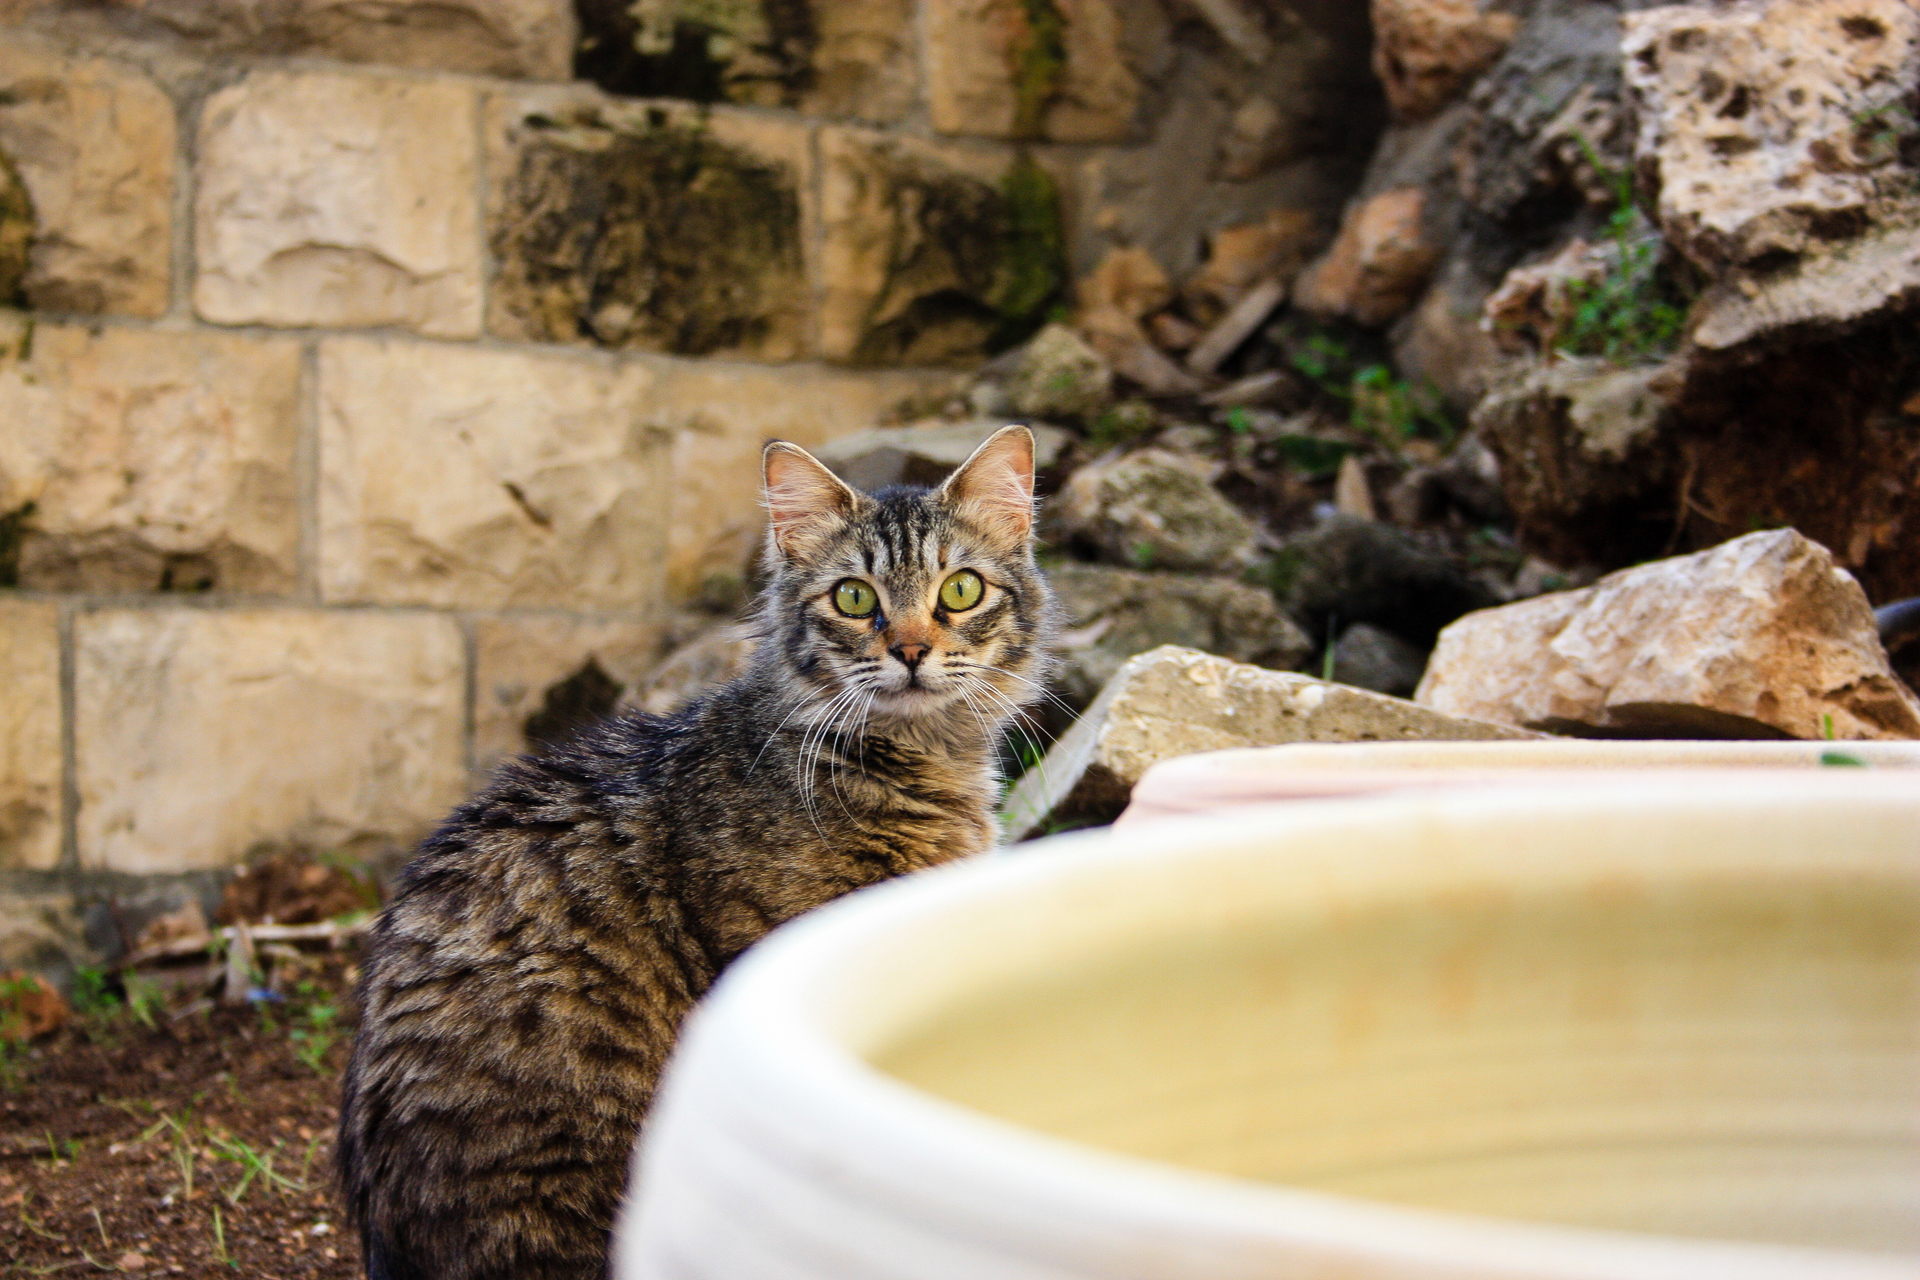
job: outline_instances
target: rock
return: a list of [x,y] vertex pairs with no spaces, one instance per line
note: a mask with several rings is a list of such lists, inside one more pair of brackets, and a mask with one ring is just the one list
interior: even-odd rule
[[1308,312],[1346,316],[1364,325],[1381,326],[1401,315],[1421,293],[1443,250],[1428,238],[1422,226],[1428,201],[1424,189],[1409,187],[1385,191],[1366,200],[1350,210],[1332,247],[1301,275],[1296,284],[1294,305]]
[[577,342],[696,355],[731,353],[772,361],[805,355],[809,292],[803,269],[802,194],[811,181],[806,126],[742,113],[612,100],[586,89],[530,89],[489,95],[487,102],[488,238],[497,267],[488,326],[494,335],[518,341]]
[[[140,70],[107,58],[65,55],[31,45],[21,33],[10,32],[0,47],[0,171],[10,166],[31,198],[31,239],[24,276],[18,282],[30,307],[45,311],[154,317],[167,310],[170,287],[176,147],[174,106],[166,93]],[[19,234],[18,209],[11,221],[0,220],[0,240]],[[0,288],[0,305],[13,300],[13,290]],[[0,285],[5,285],[4,249],[0,249]]]
[[1309,149],[1313,137],[1308,121],[1300,111],[1285,111],[1267,94],[1256,94],[1236,108],[1220,141],[1217,164],[1219,176],[1229,181],[1246,181],[1298,158]]
[[437,337],[475,337],[481,329],[481,274],[473,88],[462,82],[334,72],[260,70],[209,97],[200,117],[194,303],[201,317],[215,323],[339,327],[399,326]]
[[1054,680],[1068,704],[1083,709],[1130,658],[1157,646],[1170,644],[1280,671],[1297,667],[1314,648],[1308,637],[1280,612],[1269,592],[1230,579],[1135,571],[1075,562],[1048,564],[1046,572],[1068,623],[1060,641],[1062,663]]
[[298,848],[391,859],[411,848],[467,790],[464,763],[465,661],[459,628],[450,617],[299,608],[105,609],[81,613],[75,620],[75,728],[79,858],[86,869],[141,874],[230,866],[263,849]]
[[1901,153],[1903,141],[1920,130],[1911,112],[1912,95],[1920,91],[1920,11],[1905,0],[1747,0],[1719,7],[1669,6],[1625,15],[1622,53],[1640,127],[1634,150],[1642,176],[1657,193],[1656,218],[1669,241],[1710,273],[1765,257],[1823,251],[1826,243],[1855,233],[1897,203],[1920,212]]
[[1367,623],[1355,623],[1343,632],[1333,649],[1332,678],[1339,683],[1402,698],[1410,697],[1418,686],[1427,662],[1427,653],[1385,630]]
[[41,590],[225,592],[290,595],[299,585],[298,439],[302,350],[294,340],[203,331],[151,330],[40,324],[33,331],[28,358],[0,361],[0,520],[11,519],[10,534],[0,534],[0,569],[10,569],[16,584]]
[[1530,736],[1523,730],[1442,714],[1399,699],[1291,673],[1274,672],[1179,647],[1164,646],[1129,660],[1076,725],[1011,790],[1001,808],[1008,840],[1018,840],[1032,831],[1109,822],[1125,807],[1132,786],[1148,768],[1162,760],[1202,751],[1306,741],[1489,740]]
[[1285,298],[1287,288],[1280,280],[1268,280],[1257,284],[1238,300],[1187,355],[1188,367],[1198,373],[1210,375],[1260,328]]
[[1416,643],[1429,643],[1443,626],[1464,614],[1495,602],[1487,590],[1452,560],[1441,539],[1354,516],[1336,514],[1310,529],[1283,539],[1268,569],[1275,594],[1282,607],[1314,637],[1357,622],[1372,623]]
[[1377,520],[1377,510],[1364,464],[1356,454],[1349,454],[1342,458],[1335,478],[1334,503],[1337,512],[1369,521]]
[[663,626],[652,616],[629,619],[510,615],[477,620],[473,625],[474,699],[473,724],[475,772],[483,777],[505,760],[544,743],[557,741],[616,710],[660,658]]
[[1111,249],[1094,271],[1080,281],[1076,289],[1076,300],[1083,311],[1111,311],[1137,323],[1172,300],[1172,286],[1165,272],[1151,254],[1139,247]]
[[1162,449],[1146,449],[1131,454],[1101,458],[1073,473],[1055,500],[1055,516],[1064,535],[1096,549],[1107,561],[1135,568],[1233,573],[1251,561],[1257,531],[1254,525],[1212,485],[1206,465],[1200,461]]
[[[206,950],[214,946],[214,938],[204,909],[198,898],[188,895],[177,905],[152,915],[134,936],[127,960],[134,964],[168,955],[181,955]],[[328,871],[353,883],[346,873],[291,854],[274,856],[297,865],[306,872],[318,875],[321,883],[326,883]],[[229,916],[221,923],[229,923],[235,918],[259,922],[267,917],[263,916]],[[236,869],[235,880],[244,885],[248,867]],[[351,906],[366,906],[356,893]],[[310,915],[309,921],[325,918]]]
[[1851,241],[1831,246],[1786,265],[1763,270],[1735,272],[1703,294],[1693,310],[1690,337],[1695,346],[1710,351],[1729,350],[1760,339],[1846,331],[1879,314],[1897,310],[1920,296],[1920,217],[1871,231]]
[[[934,129],[941,133],[1082,143],[1126,141],[1131,135],[1143,86],[1127,49],[1125,20],[1112,0],[1052,0],[1046,5],[1025,6],[1002,0],[932,0],[926,11],[925,65],[929,108]],[[1036,13],[1057,24],[1053,29],[1035,30]]]
[[648,429],[650,370],[560,353],[468,348],[395,339],[332,338],[321,341],[318,360],[320,464],[319,588],[327,603],[434,605],[472,608],[545,607],[633,615],[661,601],[667,548],[669,442],[664,432]]
[[34,210],[30,195],[10,160],[0,150],[0,300],[18,300],[22,295],[22,287],[29,265],[29,252],[35,228]]
[[678,647],[640,679],[627,703],[652,714],[667,714],[698,695],[745,672],[756,645],[745,625],[722,623]]
[[1063,324],[1053,323],[1046,326],[1024,347],[1007,383],[1007,391],[1017,414],[1046,418],[1085,418],[1095,413],[1111,400],[1113,372],[1102,358],[1077,335]]
[[1258,222],[1233,225],[1214,232],[1208,239],[1206,262],[1182,285],[1181,296],[1191,316],[1208,324],[1215,323],[1262,281],[1291,279],[1305,263],[1319,239],[1318,221],[1309,210],[1297,208],[1279,208]]
[[385,0],[373,5],[360,0],[109,0],[217,53],[280,56],[294,54],[496,76],[560,80],[570,77],[575,25],[570,7],[541,0]]
[[69,971],[82,965],[98,965],[103,957],[88,941],[86,924],[75,891],[66,888],[50,890],[0,888],[0,965],[35,972]]
[[1509,12],[1484,12],[1474,0],[1371,0],[1375,41],[1372,61],[1396,118],[1403,121],[1421,120],[1439,111],[1500,56],[1514,36],[1520,20]]
[[979,358],[991,344],[1005,345],[1035,331],[1068,284],[1058,191],[1053,178],[1029,157],[829,126],[820,131],[820,351],[825,357],[865,365],[930,365]]
[[[363,882],[343,868],[321,862],[306,850],[281,850],[238,867],[224,886],[216,920],[220,925],[273,923],[286,924],[316,923],[365,911],[378,904],[374,885]],[[197,901],[190,900],[182,912],[189,916],[181,932],[190,934],[196,917],[200,933],[206,933],[206,924]],[[175,917],[164,915],[142,932],[139,948],[143,950],[161,922]]]
[[[837,439],[814,454],[847,483],[868,493],[895,484],[936,486],[992,434],[1008,424],[1004,419],[992,418],[956,423],[941,422],[872,430]],[[1035,467],[1042,472],[1056,465],[1072,439],[1066,430],[1038,423],[1029,428],[1035,437]]]
[[1610,242],[1596,245],[1576,236],[1544,259],[1514,268],[1484,301],[1484,312],[1490,334],[1503,350],[1513,353],[1553,350],[1572,321],[1583,295],[1601,282],[1620,262],[1619,246]]
[[1920,701],[1890,671],[1865,594],[1825,549],[1790,530],[1770,530],[1741,537],[1704,552],[1622,570],[1582,590],[1540,597],[1465,617],[1443,633],[1415,699],[1433,709],[1511,724],[1614,736],[1920,738]]
[[800,98],[799,108],[808,114],[883,123],[898,121],[913,111],[920,89],[913,38],[914,10],[909,0],[820,0],[809,8],[815,24],[811,80]]
[[71,1017],[71,1010],[62,996],[42,977],[16,968],[0,974],[0,1041],[12,1046],[20,1045],[55,1031]]
[[[1160,353],[1139,322],[1115,308],[1098,307],[1082,309],[1077,321],[1088,345],[1102,357],[1115,374],[1135,384],[1149,397],[1167,398],[1196,394],[1204,384]],[[1153,318],[1157,321],[1172,319],[1162,313]]]
[[62,742],[58,606],[52,601],[0,598],[0,869],[51,870],[59,865],[61,852]]

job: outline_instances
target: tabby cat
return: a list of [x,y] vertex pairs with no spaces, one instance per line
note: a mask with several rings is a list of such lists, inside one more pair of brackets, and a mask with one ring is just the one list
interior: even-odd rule
[[773,442],[763,453],[769,579],[757,617],[760,640],[748,672],[665,718],[630,713],[507,766],[425,842],[370,936],[360,992],[363,1018],[345,1079],[338,1151],[343,1190],[374,1280],[586,1280],[601,1277],[630,1149],[683,1016],[733,958],[779,923],[865,884],[986,850],[995,840],[995,737],[1020,706],[1039,696],[1054,619],[1050,594],[1031,557],[1033,438],[1019,426],[1000,430],[937,490],[901,486],[862,496],[795,445]]

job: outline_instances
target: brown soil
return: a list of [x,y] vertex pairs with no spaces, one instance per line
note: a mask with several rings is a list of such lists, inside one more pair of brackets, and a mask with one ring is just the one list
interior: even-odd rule
[[361,1275],[358,1242],[343,1228],[332,1183],[339,1077],[351,1035],[350,956],[318,956],[281,1001],[235,1008],[212,1005],[190,987],[183,995],[136,1009],[104,1001],[29,1048],[15,1048],[0,1061],[0,1259],[7,1275],[86,1275],[102,1272],[287,1280]]

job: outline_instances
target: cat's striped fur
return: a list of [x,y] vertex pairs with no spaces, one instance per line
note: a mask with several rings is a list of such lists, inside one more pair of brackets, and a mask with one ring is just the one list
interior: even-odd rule
[[[423,845],[370,936],[361,991],[363,1018],[345,1081],[338,1153],[344,1196],[365,1244],[368,1274],[381,1280],[583,1280],[600,1277],[633,1140],[683,1016],[732,959],[776,924],[859,886],[988,849],[994,839],[994,737],[1015,709],[1039,694],[1053,618],[1050,595],[1030,556],[1032,438],[1018,426],[995,435],[941,489],[854,494],[802,450],[776,442],[765,453],[770,581],[758,615],[760,638],[750,672],[667,717],[628,714],[508,766]],[[963,611],[942,604],[943,582],[965,568],[980,575],[984,597]],[[850,580],[870,584],[878,599],[870,617],[847,617],[835,589]]]

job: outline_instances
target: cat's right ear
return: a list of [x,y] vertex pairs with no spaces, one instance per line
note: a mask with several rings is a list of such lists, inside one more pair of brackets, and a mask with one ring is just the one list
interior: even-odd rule
[[768,512],[770,541],[781,556],[792,561],[810,544],[854,515],[861,498],[804,449],[783,441],[772,441],[763,452],[764,504]]

